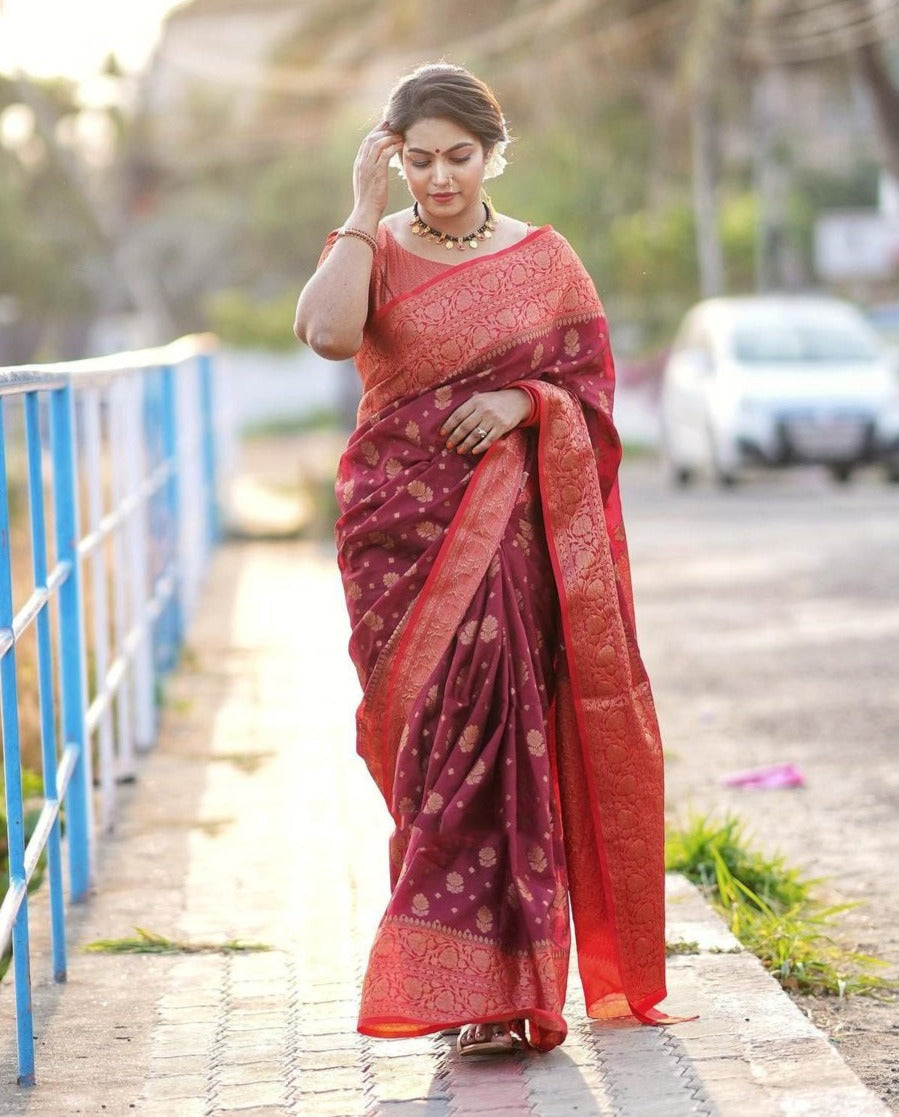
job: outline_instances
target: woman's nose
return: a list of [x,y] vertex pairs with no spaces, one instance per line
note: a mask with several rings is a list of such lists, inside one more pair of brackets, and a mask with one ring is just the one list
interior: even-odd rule
[[435,184],[441,184],[448,183],[452,176],[448,164],[442,161],[436,160],[433,166],[432,176]]

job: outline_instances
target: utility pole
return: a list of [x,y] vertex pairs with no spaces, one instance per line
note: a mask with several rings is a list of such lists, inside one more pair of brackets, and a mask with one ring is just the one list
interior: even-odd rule
[[790,85],[787,74],[782,66],[772,62],[762,62],[753,85],[752,106],[754,169],[754,181],[758,211],[756,245],[756,284],[759,292],[797,288],[802,283],[802,270],[790,238],[789,225],[790,171],[788,145],[783,129],[784,123],[790,119]]

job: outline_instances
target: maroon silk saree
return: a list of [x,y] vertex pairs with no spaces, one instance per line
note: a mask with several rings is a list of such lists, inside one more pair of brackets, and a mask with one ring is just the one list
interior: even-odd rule
[[[664,998],[663,785],[661,749],[649,685],[636,645],[627,554],[616,481],[621,447],[610,418],[614,377],[605,319],[592,282],[564,238],[545,226],[510,248],[440,269],[432,278],[372,311],[357,360],[364,387],[358,425],[339,464],[338,558],[352,625],[350,651],[365,693],[357,714],[358,747],[392,814],[391,897],[372,948],[362,994],[359,1031],[381,1037],[413,1036],[472,1022],[525,1018],[533,1046],[548,1050],[566,1037],[563,1011],[569,956],[569,897],[587,1011],[594,1019],[632,1014],[646,1023],[665,1020],[653,1007]],[[438,428],[472,392],[525,387],[537,408],[535,425],[510,432],[480,457],[448,451]]]

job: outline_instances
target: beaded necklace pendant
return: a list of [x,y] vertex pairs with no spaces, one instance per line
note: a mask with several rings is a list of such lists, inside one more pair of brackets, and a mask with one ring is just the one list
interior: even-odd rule
[[496,225],[495,217],[487,203],[483,203],[485,211],[485,221],[474,231],[462,236],[458,236],[440,231],[427,223],[420,217],[417,201],[413,205],[413,219],[410,224],[413,235],[424,238],[434,243],[442,244],[448,250],[456,249],[464,251],[466,247],[476,249],[483,241],[491,238]]

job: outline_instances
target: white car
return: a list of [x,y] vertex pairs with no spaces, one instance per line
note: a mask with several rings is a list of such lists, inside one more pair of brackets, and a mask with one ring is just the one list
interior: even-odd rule
[[858,309],[848,302],[826,297],[779,295],[712,299],[698,304],[687,314],[677,335],[663,373],[661,408],[662,449],[674,481],[685,485],[699,472],[711,473],[722,485],[734,484],[745,465],[784,466],[803,463],[824,464],[838,481],[847,481],[855,467],[870,461],[883,461],[890,479],[899,482],[899,376],[885,345]]

